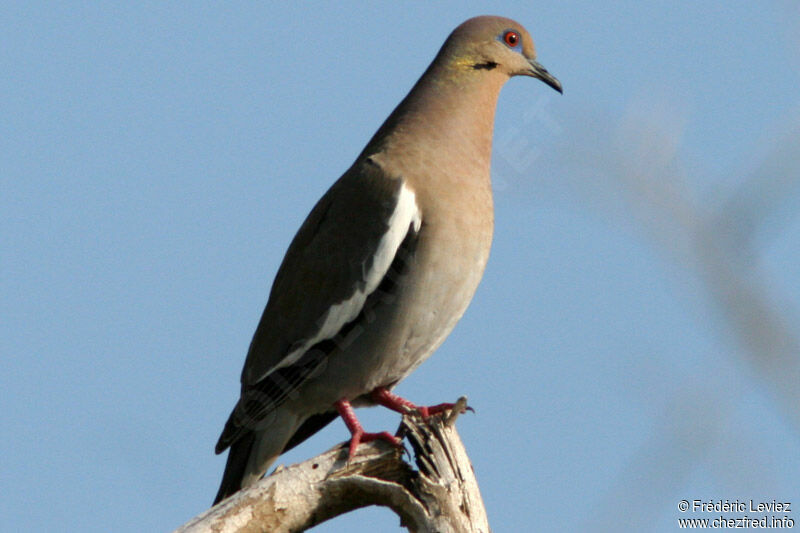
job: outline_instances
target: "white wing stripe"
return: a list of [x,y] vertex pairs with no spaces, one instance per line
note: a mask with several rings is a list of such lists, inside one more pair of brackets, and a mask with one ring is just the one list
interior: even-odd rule
[[375,254],[369,271],[364,274],[364,290],[357,290],[350,298],[330,307],[324,316],[318,333],[291,352],[265,374],[264,377],[277,369],[294,364],[312,346],[324,340],[334,337],[344,325],[356,318],[361,311],[368,296],[375,291],[386,274],[394,259],[398,249],[408,232],[411,223],[416,231],[420,231],[421,219],[414,192],[403,184],[400,190],[396,207],[389,220],[387,232],[382,237]]

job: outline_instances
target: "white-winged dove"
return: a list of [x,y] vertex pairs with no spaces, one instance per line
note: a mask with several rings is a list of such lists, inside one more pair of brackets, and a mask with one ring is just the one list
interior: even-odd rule
[[281,453],[292,448],[341,415],[351,434],[351,456],[359,443],[379,438],[397,442],[390,433],[364,433],[351,407],[380,404],[400,412],[412,407],[425,416],[451,406],[420,407],[391,393],[391,389],[418,366],[442,343],[465,311],[481,279],[489,255],[493,230],[493,207],[490,178],[491,143],[496,102],[501,87],[513,75],[536,77],[560,92],[562,85],[537,62],[532,38],[520,24],[507,18],[484,16],[468,20],[454,30],[422,77],[379,129],[349,169],[317,203],[294,238],[274,280],[269,299],[249,349],[241,378],[241,396],[226,424],[215,450],[218,454],[230,447],[226,468],[215,503],[257,480]]

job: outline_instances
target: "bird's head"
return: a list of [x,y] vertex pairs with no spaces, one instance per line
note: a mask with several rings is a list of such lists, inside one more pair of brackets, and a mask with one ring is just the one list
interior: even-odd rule
[[443,46],[440,57],[448,65],[466,73],[472,70],[478,76],[482,71],[502,74],[509,77],[521,75],[537,78],[561,93],[562,89],[561,83],[536,61],[536,53],[533,41],[528,32],[522,25],[510,19],[496,16],[481,16],[467,20],[453,31]]

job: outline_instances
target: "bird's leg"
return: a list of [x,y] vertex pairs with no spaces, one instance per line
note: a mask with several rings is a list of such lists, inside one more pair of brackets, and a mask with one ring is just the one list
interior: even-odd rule
[[[453,409],[456,404],[452,403],[443,403],[432,406],[420,406],[391,392],[386,387],[377,387],[370,395],[374,402],[402,414],[406,414],[410,411],[417,411],[423,419],[427,419],[429,416]],[[465,407],[463,413],[467,410],[474,410],[470,407]]]
[[376,433],[370,433],[364,432],[363,428],[358,420],[350,403],[346,398],[342,398],[334,404],[338,412],[351,434],[349,449],[348,460],[354,456],[357,448],[360,443],[376,440],[385,440],[398,447],[402,446],[400,440],[387,431]]

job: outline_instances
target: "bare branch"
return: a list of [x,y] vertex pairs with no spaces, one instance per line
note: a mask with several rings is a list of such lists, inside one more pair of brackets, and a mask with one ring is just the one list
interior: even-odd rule
[[382,505],[391,509],[401,518],[401,524],[413,532],[490,532],[488,521],[473,470],[454,425],[457,414],[466,407],[466,398],[461,398],[453,411],[423,421],[416,415],[405,415],[397,433],[406,437],[414,450],[416,469],[403,459],[403,452],[380,440],[361,445],[356,456],[347,462],[347,445],[340,445],[318,456],[287,468],[278,468],[274,473],[196,517],[176,531],[176,533],[268,532],[285,533],[304,531],[326,520],[368,505]]

